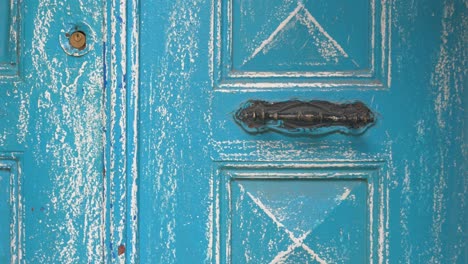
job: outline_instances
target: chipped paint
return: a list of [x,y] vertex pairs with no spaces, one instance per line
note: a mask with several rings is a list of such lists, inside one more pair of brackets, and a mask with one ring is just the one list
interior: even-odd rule
[[[101,140],[101,107],[100,103],[102,82],[101,68],[102,60],[97,56],[92,63],[85,61],[69,70],[64,60],[65,54],[51,53],[47,48],[53,35],[58,39],[54,32],[55,22],[60,13],[51,7],[52,2],[44,1],[39,4],[34,21],[36,25],[33,38],[32,63],[35,73],[27,78],[36,80],[27,99],[38,96],[38,104],[35,116],[47,117],[47,124],[40,118],[31,119],[31,115],[26,109],[31,109],[31,101],[21,115],[27,122],[19,124],[29,127],[25,132],[36,131],[38,137],[30,144],[34,146],[33,155],[42,158],[35,161],[41,166],[49,164],[48,175],[54,189],[47,194],[50,200],[45,213],[48,218],[45,223],[52,232],[67,232],[51,246],[58,255],[51,255],[50,262],[54,259],[64,263],[83,258],[89,263],[102,257],[102,235],[99,231],[101,227],[101,200],[102,184],[100,172]],[[62,221],[56,223],[53,216],[48,213],[52,211],[63,212]],[[41,250],[33,257],[47,261]],[[96,10],[83,10],[92,16],[96,15]],[[79,253],[78,249],[85,247],[85,251]]]
[[[17,222],[19,238],[20,247],[16,248],[11,263],[27,263],[31,262],[44,263],[71,263],[77,261],[92,263],[102,259],[103,253],[102,213],[101,209],[102,197],[102,135],[101,131],[102,119],[102,58],[96,45],[88,56],[77,60],[70,59],[59,47],[59,35],[69,23],[80,22],[67,15],[67,11],[81,12],[86,22],[94,26],[101,25],[100,8],[84,2],[82,7],[55,1],[42,1],[38,3],[27,3],[19,1],[11,1],[17,8],[22,21],[20,27],[11,32],[20,42],[19,48],[18,79],[5,79],[1,75],[0,90],[8,94],[10,114],[7,121],[8,127],[0,125],[1,131],[11,131],[12,126],[15,132],[6,134],[1,151],[19,150],[22,155],[19,173],[24,182],[24,186],[18,186],[19,215],[22,220]],[[35,211],[22,209],[35,207],[42,209]]]
[[[74,3],[46,0],[37,3],[18,1],[20,26],[11,25],[13,39],[19,40],[18,76],[13,78],[0,69],[0,163],[17,164],[18,185],[10,199],[17,207],[9,227],[12,263],[131,263],[162,262],[226,263],[238,259],[253,262],[260,256],[268,263],[282,263],[311,257],[320,263],[334,262],[349,263],[348,253],[359,248],[368,253],[361,256],[369,263],[463,263],[466,259],[466,138],[466,55],[467,5],[462,0],[426,1],[356,0],[353,5],[366,4],[369,17],[368,24],[353,28],[339,28],[354,23],[341,20],[354,15],[352,8],[342,9],[347,3],[285,0],[143,1],[134,0],[106,1],[104,7],[85,0]],[[287,137],[283,135],[248,135],[232,121],[232,114],[242,102],[252,99],[281,101],[293,99],[301,100],[362,101],[377,111],[379,121],[362,136]],[[307,219],[294,227],[284,223],[297,213],[297,204],[307,203],[312,193],[297,196],[295,200],[285,195],[280,207],[273,207],[275,186],[257,193],[237,182],[252,179],[263,181],[263,187],[274,181],[285,181],[297,191],[318,179],[327,183],[343,178],[343,185],[328,198],[335,206],[326,210],[320,224],[327,232],[320,234],[320,228],[311,228],[317,221]],[[266,67],[271,52],[284,46],[293,48],[294,40],[280,37],[287,30],[305,24],[311,36],[320,33],[326,41],[316,50],[329,64],[288,61]],[[64,26],[76,22],[87,22],[96,33],[96,46],[85,56],[72,58],[63,53],[58,42]],[[343,209],[365,209],[369,217],[357,218],[351,213],[338,213]],[[255,19],[255,24],[236,24],[243,16]],[[334,59],[338,56],[351,59],[349,66]],[[365,43],[353,42],[353,35],[370,41]],[[364,235],[352,240],[352,230]],[[352,185],[367,187],[360,194]],[[355,229],[346,226],[356,219]],[[312,209],[309,216],[321,210]]]
[[[142,55],[142,91],[147,90],[141,94],[142,146],[148,154],[141,155],[141,179],[144,184],[141,195],[152,200],[142,202],[139,207],[149,209],[140,220],[144,229],[165,242],[151,242],[149,235],[144,231],[142,258],[155,257],[159,260],[175,262],[187,257],[187,230],[197,233],[197,237],[206,243],[205,253],[192,252],[191,258],[225,264],[237,251],[241,259],[254,261],[255,257],[252,249],[232,248],[218,242],[237,240],[236,233],[245,231],[225,229],[233,220],[224,219],[229,198],[234,194],[220,176],[224,174],[217,164],[231,161],[254,170],[266,169],[255,162],[264,162],[275,169],[306,169],[308,163],[320,163],[309,169],[323,169],[335,162],[355,161],[384,163],[378,183],[369,186],[369,192],[375,195],[375,199],[368,199],[366,205],[373,216],[368,222],[372,226],[368,259],[374,263],[390,263],[412,259],[425,250],[414,243],[415,224],[422,218],[405,207],[414,208],[419,203],[426,207],[434,202],[426,192],[437,185],[424,160],[433,156],[421,148],[433,149],[424,137],[433,137],[435,115],[425,112],[432,94],[428,77],[435,69],[419,69],[412,61],[432,63],[431,58],[415,52],[414,47],[425,44],[429,49],[437,46],[414,33],[412,23],[407,23],[403,18],[424,21],[424,17],[414,14],[415,10],[405,5],[425,6],[423,2],[404,3],[400,1],[369,1],[370,20],[369,43],[375,71],[369,73],[361,71],[304,71],[299,68],[281,71],[254,69],[254,61],[264,57],[276,47],[287,44],[287,39],[277,37],[286,29],[293,26],[295,17],[302,16],[315,25],[321,25],[319,32],[326,32],[341,48],[340,55],[355,56],[347,41],[319,16],[306,1],[284,1],[263,5],[258,1],[222,1],[163,4],[165,12],[157,8],[158,3],[144,5],[142,17]],[[348,137],[341,135],[310,138],[279,135],[249,135],[237,127],[230,115],[247,99],[286,100],[292,97],[307,100],[322,98],[339,101],[361,99],[375,109],[380,121],[366,133],[358,137]],[[242,23],[230,26],[244,16],[260,16],[256,9],[259,5],[266,14],[278,14],[264,18],[258,17],[251,29]],[[345,189],[334,200],[358,201],[356,196]],[[183,206],[187,196],[199,198],[196,208]],[[291,175],[272,171],[262,174],[263,179]],[[259,253],[274,254],[272,241],[266,248],[258,246]],[[153,12],[170,20],[158,27],[159,23]],[[408,105],[412,114],[405,114],[397,105]],[[350,166],[341,168],[350,176],[356,167]],[[236,172],[239,177],[253,177],[255,173]],[[317,254],[337,252],[323,246]],[[205,149],[208,144],[211,161],[196,154],[206,155]],[[236,35],[245,34],[251,37],[235,42]],[[242,210],[243,205],[236,199],[233,210]],[[376,75],[380,77],[369,81],[356,81]],[[408,46],[404,48],[398,41],[401,35]],[[290,174],[300,178],[309,174],[296,172]],[[245,51],[240,51],[232,45],[245,45]],[[164,39],[160,45],[150,46],[143,43],[153,43]],[[237,63],[237,67],[253,67],[243,71],[231,66]],[[435,211],[447,211],[448,207],[436,207]],[[317,177],[327,177],[326,173],[316,172]],[[420,153],[422,161],[412,161]],[[430,232],[428,227],[422,236],[426,238]],[[341,81],[351,75],[356,79]],[[447,205],[448,200],[440,200],[440,204]],[[149,32],[162,32],[150,37]],[[279,252],[288,252],[288,245]],[[212,18],[209,22],[204,20],[208,15]],[[287,165],[271,166],[277,162]],[[159,253],[152,253],[150,249],[157,249]],[[306,17],[305,8],[311,15]],[[183,37],[174,37],[175,32]],[[422,183],[427,189],[419,188]],[[415,199],[416,193],[422,197]]]
[[[261,52],[265,54],[270,49],[267,47],[273,46],[275,41],[278,34],[283,31],[293,18],[297,17],[297,19],[300,23],[304,24],[308,27],[310,35],[314,35],[315,27],[332,45],[327,44],[329,43],[321,43],[319,39],[315,40],[320,43],[320,49],[319,49],[322,54],[322,56],[328,60],[332,58],[338,56],[334,50],[335,48],[343,56],[347,58],[348,54],[344,50],[326,31],[312,15],[305,7],[300,1],[297,6],[288,16],[284,21],[282,21],[269,37],[262,42],[247,59],[245,59],[243,63],[244,65],[255,57]],[[305,16],[299,14],[299,12],[303,12]]]

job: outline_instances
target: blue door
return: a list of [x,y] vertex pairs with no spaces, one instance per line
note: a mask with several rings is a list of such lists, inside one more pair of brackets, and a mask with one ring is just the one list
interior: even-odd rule
[[136,255],[141,263],[466,263],[466,142],[463,135],[466,127],[466,39],[465,6],[462,1],[288,0],[215,0],[211,1],[141,1],[137,17],[140,21],[138,113],[138,152],[137,204],[131,209],[138,223]]
[[462,0],[422,1],[384,0],[322,0],[102,1],[38,1],[0,0],[0,263],[464,263],[468,262],[466,239],[466,112],[466,6]]
[[[0,263],[100,263],[104,257],[103,249],[105,238],[103,159],[104,126],[103,51],[102,39],[103,5],[94,1],[53,1],[35,1],[1,0],[0,5]],[[71,37],[74,32],[81,32],[86,35],[86,45],[73,47]]]

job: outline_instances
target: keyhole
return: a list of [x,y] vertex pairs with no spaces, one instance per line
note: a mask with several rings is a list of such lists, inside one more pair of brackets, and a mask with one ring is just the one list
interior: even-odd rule
[[74,31],[69,38],[69,42],[72,47],[78,49],[78,50],[82,50],[85,49],[86,45],[86,36],[84,32],[80,31]]

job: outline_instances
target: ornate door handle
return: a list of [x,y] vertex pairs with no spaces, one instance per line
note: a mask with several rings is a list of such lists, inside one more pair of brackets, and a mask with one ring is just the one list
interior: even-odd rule
[[358,101],[350,103],[336,103],[325,101],[303,101],[295,100],[280,102],[270,102],[258,100],[249,100],[236,112],[234,118],[245,130],[251,133],[258,133],[270,130],[290,134],[307,133],[320,134],[335,132],[358,134],[363,132],[376,121],[373,112],[363,103]]

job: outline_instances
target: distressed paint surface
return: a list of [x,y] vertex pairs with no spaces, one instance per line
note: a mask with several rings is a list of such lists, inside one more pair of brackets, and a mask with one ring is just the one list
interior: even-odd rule
[[[0,251],[0,257],[12,263],[202,263],[256,262],[285,263],[466,263],[467,165],[466,123],[467,3],[462,0],[431,1],[427,0],[360,0],[353,4],[318,0],[302,1],[288,0],[108,1],[100,3],[85,0],[69,2],[46,0],[36,3],[12,0],[9,40],[8,66],[0,65],[0,211],[9,214],[10,225],[0,227],[0,246],[10,245],[10,252]],[[233,121],[232,114],[248,99],[275,101],[291,100],[362,101],[377,113],[377,123],[361,136],[336,135],[305,137],[288,137],[277,134],[254,135],[246,133]],[[86,22],[95,33],[93,49],[83,57],[70,57],[62,50],[59,36],[71,23]],[[368,166],[379,168],[372,181],[364,180]],[[322,220],[320,213],[329,209],[331,217]],[[345,21],[356,16],[355,24]]]
[[137,114],[139,65],[138,60],[138,25],[139,21],[138,12],[139,1],[135,0],[130,1],[106,1],[105,26],[106,34],[104,39],[105,53],[105,70],[104,83],[106,91],[105,99],[106,111],[106,138],[104,174],[105,174],[105,203],[104,203],[106,222],[105,228],[107,236],[105,261],[109,263],[139,263],[137,252],[139,243],[137,239],[138,213],[137,198],[137,184],[138,180],[137,169],[137,152],[138,148],[137,129]]
[[220,228],[218,232],[221,244],[226,249],[221,251],[221,262],[246,263],[290,263],[299,262],[326,263],[331,261],[335,263],[364,262],[375,263],[382,255],[384,250],[380,243],[381,230],[384,223],[379,208],[381,203],[386,201],[385,192],[379,191],[386,189],[385,177],[378,174],[385,171],[380,163],[352,163],[346,162],[332,163],[291,163],[275,162],[277,163],[226,164],[219,170],[220,182],[218,186],[221,199],[219,215]]
[[[430,1],[358,1],[349,6],[343,1],[246,1],[213,0],[209,1],[145,1],[141,2],[139,125],[139,225],[140,261],[163,263],[304,263],[466,263],[466,181],[467,147],[464,131],[466,127],[466,55],[467,3],[460,0]],[[250,99],[273,101],[298,100],[362,101],[376,112],[377,123],[360,136],[333,135],[289,137],[272,133],[254,135],[246,133],[233,121],[232,114]],[[308,197],[313,197],[327,207],[326,198],[316,198],[312,190],[321,186],[306,180],[308,171],[300,168],[324,163],[323,168],[342,162],[347,163],[339,171],[345,175],[354,175],[362,162],[385,164],[377,177],[383,183],[372,187],[378,198],[371,200],[355,197],[356,208],[363,208],[373,216],[368,223],[375,227],[375,232],[365,227],[354,246],[333,239],[333,223],[344,228],[354,220],[359,225],[366,221],[330,208],[337,216],[323,222],[326,244],[317,246],[309,240],[314,237],[314,207],[299,226],[309,227],[296,235],[279,220],[282,216],[300,214],[302,206],[312,206]],[[220,173],[227,162],[253,172],[243,174],[241,169],[232,170],[245,178],[229,181],[230,173]],[[294,180],[285,183],[283,190],[274,179],[284,170],[295,170]],[[364,260],[352,256],[351,250],[362,247],[370,254]],[[327,186],[334,186],[324,173],[315,174]],[[373,76],[360,68],[373,63],[376,69]],[[353,194],[351,185],[338,196],[347,199]],[[298,193],[297,199],[305,204],[300,206],[288,195],[289,191]],[[359,16],[354,25],[345,21]],[[255,185],[259,177],[264,184]]]
[[[19,194],[10,198],[11,208],[18,206],[15,214],[11,214],[10,238],[12,255],[8,263],[102,263],[104,253],[103,182],[102,168],[103,164],[103,71],[102,44],[96,41],[89,53],[82,57],[73,57],[66,54],[59,43],[61,34],[65,33],[71,23],[86,22],[94,31],[96,39],[102,39],[102,6],[93,1],[15,1],[11,2],[10,38],[18,40],[18,50],[9,50],[11,56],[18,55],[19,69],[12,75],[11,71],[0,70],[0,120],[0,159],[9,158],[18,164],[22,170],[17,171],[19,181],[10,183],[10,190],[17,190]],[[8,187],[2,184],[2,191]]]
[[9,9],[9,2],[7,1],[3,1],[1,2],[0,3],[0,36],[0,63],[4,63],[8,58],[8,54],[9,32],[9,24],[10,26],[9,19],[10,15],[9,14],[10,10]]

